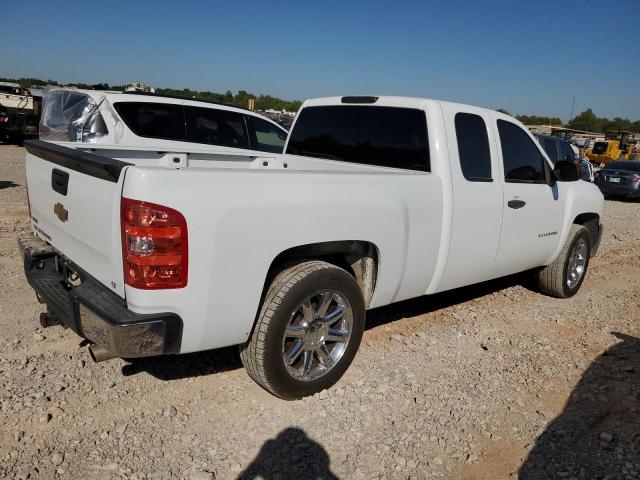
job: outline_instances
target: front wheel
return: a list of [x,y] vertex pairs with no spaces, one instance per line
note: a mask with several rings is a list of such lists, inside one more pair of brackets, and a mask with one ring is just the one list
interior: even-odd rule
[[365,311],[362,293],[354,278],[343,269],[322,261],[306,261],[287,268],[274,279],[267,292],[249,341],[241,347],[241,359],[249,375],[261,386],[275,395],[284,399],[295,399],[314,394],[331,386],[341,378],[353,359],[358,348],[363,334]]
[[591,238],[587,229],[584,226],[573,224],[564,246],[555,261],[550,264],[538,273],[538,281],[540,290],[544,293],[559,298],[568,298],[576,294],[583,282],[588,268],[591,251]]

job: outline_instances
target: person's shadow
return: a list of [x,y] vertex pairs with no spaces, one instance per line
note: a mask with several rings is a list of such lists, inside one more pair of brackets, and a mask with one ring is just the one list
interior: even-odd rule
[[304,431],[298,428],[291,427],[282,431],[276,438],[268,440],[264,443],[256,457],[246,469],[239,474],[237,480],[252,480],[260,478],[265,480],[288,479],[311,480],[338,480],[338,477],[331,472],[329,456],[322,446],[308,437]]
[[613,333],[621,342],[608,349],[591,364],[570,396],[564,410],[537,439],[536,443],[518,472],[518,480],[543,480],[559,478],[612,479],[640,478],[640,339],[620,333]]

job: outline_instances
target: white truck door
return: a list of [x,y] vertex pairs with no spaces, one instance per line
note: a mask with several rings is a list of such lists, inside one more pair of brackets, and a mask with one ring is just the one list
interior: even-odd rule
[[505,119],[498,118],[494,124],[500,149],[502,172],[500,178],[504,193],[502,231],[499,249],[493,271],[495,277],[511,274],[543,265],[552,254],[557,245],[563,217],[563,202],[556,184],[550,185],[551,166],[541,148],[530,133],[519,125]]
[[442,103],[442,108],[449,150],[449,157],[453,195],[451,237],[449,251],[445,271],[437,289],[439,291],[446,290],[479,282],[490,278],[491,269],[498,251],[502,219],[502,189],[496,144],[493,138],[492,120],[486,110],[469,106]]

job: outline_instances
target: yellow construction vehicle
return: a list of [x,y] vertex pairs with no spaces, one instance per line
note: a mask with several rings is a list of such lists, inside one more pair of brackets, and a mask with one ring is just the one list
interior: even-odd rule
[[630,159],[633,152],[634,143],[631,141],[632,133],[627,131],[605,131],[605,141],[596,141],[592,149],[586,151],[586,157],[593,163],[597,165],[605,165],[619,159]]

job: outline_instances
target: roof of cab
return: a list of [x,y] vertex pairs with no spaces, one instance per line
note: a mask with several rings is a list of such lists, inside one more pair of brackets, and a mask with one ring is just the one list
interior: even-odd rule
[[414,97],[388,96],[335,96],[333,97],[327,97],[308,99],[303,103],[303,107],[314,106],[343,105],[360,105],[383,106],[390,106],[410,108],[422,108],[425,102],[436,101],[430,99]]
[[526,128],[521,122],[511,115],[505,114],[494,109],[455,102],[446,101],[434,99],[415,97],[393,96],[377,96],[338,96],[309,99],[304,102],[301,108],[316,106],[334,106],[341,105],[348,106],[352,105],[396,107],[405,108],[425,109],[427,106],[444,105],[460,108],[470,107],[476,109],[480,109],[490,113],[493,118],[507,120],[510,122],[515,123],[526,129]]

